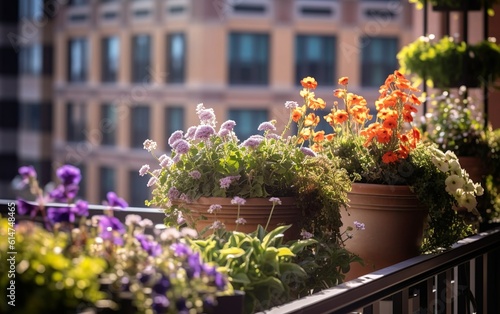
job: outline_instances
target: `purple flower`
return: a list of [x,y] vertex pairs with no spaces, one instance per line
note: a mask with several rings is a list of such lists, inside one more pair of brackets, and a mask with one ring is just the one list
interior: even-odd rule
[[157,143],[155,141],[148,139],[146,139],[143,143],[143,148],[149,152],[150,152],[156,149],[157,147]]
[[232,181],[231,177],[225,177],[219,180],[220,182],[220,186],[222,189],[226,189],[231,185]]
[[190,247],[182,243],[175,243],[171,245],[172,250],[173,249],[176,256],[183,257],[188,255],[192,253],[192,251]]
[[74,223],[76,216],[82,217],[83,216],[88,216],[88,203],[82,200],[78,200],[73,207],[71,206],[59,208],[54,208],[52,207],[47,209],[47,216],[49,220],[53,223],[66,222]]
[[153,289],[154,292],[161,295],[165,295],[169,289],[170,289],[171,285],[169,278],[164,274],[162,272],[161,277],[155,284],[152,289]]
[[233,120],[226,120],[220,127],[220,131],[223,130],[232,131],[234,128],[236,124],[237,123]]
[[33,205],[19,198],[17,200],[17,210],[20,215],[30,215],[32,218],[36,216],[38,210],[38,206]]
[[223,229],[225,227],[224,223],[220,222],[222,221],[216,220],[215,220],[209,228],[210,229],[216,230],[219,229]]
[[218,136],[222,138],[226,137],[231,134],[231,131],[230,131],[226,129],[220,129],[218,133]]
[[236,196],[231,200],[231,204],[236,205],[244,205],[246,202],[246,200],[240,197]]
[[297,102],[293,101],[286,101],[285,103],[285,107],[288,109],[294,109],[298,107],[299,106]]
[[107,193],[107,202],[109,206],[113,207],[117,207],[124,208],[128,207],[128,203],[122,198],[118,197],[116,193],[111,191]]
[[258,126],[258,130],[261,131],[275,131],[276,129],[276,128],[272,122],[263,122]]
[[235,223],[239,225],[240,224],[245,224],[247,223],[246,219],[245,219],[241,217],[237,219],[236,218]]
[[190,149],[190,145],[186,140],[182,139],[179,139],[175,144],[175,149],[178,154],[186,154],[189,150]]
[[313,237],[313,234],[309,232],[305,231],[307,230],[302,230],[300,234],[300,236],[304,239],[309,239]]
[[121,236],[125,233],[126,229],[120,221],[120,220],[115,217],[102,215],[99,218],[100,237],[105,240],[109,240],[118,245],[123,245],[123,239]]
[[273,133],[267,133],[266,136],[267,139],[273,139],[277,140],[281,138],[280,135]]
[[213,214],[214,213],[221,210],[222,206],[219,204],[212,204],[207,211],[209,214]]
[[140,168],[139,173],[140,176],[144,176],[150,169],[150,166],[147,164],[145,164]]
[[215,131],[213,127],[209,125],[201,125],[197,127],[194,137],[194,139],[199,140],[206,140],[210,138],[210,136],[214,135],[215,133]]
[[22,178],[23,183],[26,184],[29,182],[30,178],[36,179],[37,175],[36,171],[33,166],[29,165],[31,166],[23,166],[18,169],[18,171]]
[[180,194],[179,190],[175,187],[171,187],[169,190],[167,195],[169,199],[175,200],[179,198]]
[[195,253],[188,254],[188,258],[187,260],[190,267],[186,269],[187,274],[189,278],[194,278],[192,277],[199,278],[202,271],[202,265],[199,253],[195,251]]
[[188,128],[186,132],[185,137],[187,140],[191,140],[195,138],[194,137],[197,127],[196,126],[192,126]]
[[194,179],[199,179],[201,178],[201,174],[198,170],[194,170],[190,172],[189,175],[191,177]]
[[56,174],[59,179],[60,179],[62,184],[66,186],[73,185],[78,185],[81,179],[81,176],[80,169],[71,165],[65,165],[57,169]]
[[166,313],[168,310],[170,305],[170,301],[168,299],[165,295],[155,295],[153,299],[152,309],[154,310],[154,313]]
[[147,184],[147,187],[150,187],[157,183],[158,179],[158,178],[153,176],[153,177],[150,178]]
[[141,245],[141,246],[149,255],[154,256],[159,256],[162,252],[162,248],[157,242],[153,241],[143,234],[136,234],[135,238],[138,240]]
[[209,124],[215,121],[215,115],[213,109],[202,109],[198,114],[198,116],[201,122]]
[[183,135],[183,131],[179,130],[173,132],[169,138],[168,140],[168,144],[173,148],[173,146],[178,140],[182,139]]
[[74,199],[78,192],[79,188],[79,186],[74,184],[66,185],[61,185],[63,184],[56,186],[53,190],[49,192],[49,197],[55,201],[64,202]]
[[305,153],[303,154],[309,156],[313,157],[316,157],[316,153],[314,151],[307,147],[301,147],[300,149],[302,153]]
[[254,148],[260,145],[260,144],[264,139],[265,138],[259,135],[253,135],[251,136],[241,144],[242,146]]
[[357,222],[359,221],[354,221],[353,223],[357,230],[365,230],[365,224],[363,223]]
[[160,159],[160,166],[163,168],[167,168],[169,167],[174,163],[172,159],[169,157],[165,155],[161,155],[166,157],[163,157],[165,158]]
[[272,197],[268,200],[274,204],[281,205],[282,203],[282,201],[277,197]]

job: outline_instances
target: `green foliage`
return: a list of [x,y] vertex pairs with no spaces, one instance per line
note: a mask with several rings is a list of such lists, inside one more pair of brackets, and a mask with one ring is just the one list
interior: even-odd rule
[[[433,6],[447,7],[453,10],[463,10],[465,3],[468,2],[470,3],[474,1],[468,0],[431,0],[427,1]],[[484,5],[486,9],[489,16],[494,16],[495,13],[493,9],[493,5],[500,3],[498,0],[478,0],[482,8]],[[410,3],[414,3],[419,10],[423,8],[424,4],[427,0],[409,0]]]
[[493,39],[484,40],[476,44],[467,44],[464,42],[458,42],[451,37],[446,36],[436,41],[427,37],[422,36],[415,41],[403,47],[397,55],[400,65],[400,71],[404,74],[415,74],[421,79],[426,79],[426,84],[430,86],[445,87],[452,87],[458,84],[471,84],[478,83],[482,85],[492,85],[500,75],[500,48]]

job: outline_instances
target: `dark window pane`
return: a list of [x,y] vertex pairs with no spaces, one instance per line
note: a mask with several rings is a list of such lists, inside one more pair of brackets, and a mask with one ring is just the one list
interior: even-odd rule
[[145,140],[149,138],[150,113],[149,107],[145,106],[136,106],[131,109],[131,148],[143,148],[143,144]]
[[257,130],[259,124],[268,120],[268,114],[267,110],[263,109],[229,109],[229,119],[233,120],[237,123],[234,130],[240,141],[243,141],[252,135],[262,133]]
[[296,71],[296,76],[295,80],[296,84],[300,84],[300,80],[307,76],[313,76],[321,85],[330,85],[334,83],[336,53],[335,55],[336,38],[332,36],[300,35],[296,39],[295,55]]
[[86,127],[86,112],[84,104],[73,104],[71,103],[67,105],[66,125],[67,137],[67,142],[77,142],[84,141],[85,137],[84,136],[84,131]]
[[118,69],[119,63],[119,38],[115,36],[116,37],[108,37],[102,39],[101,73],[101,78],[103,82],[116,82],[117,78]]
[[100,173],[100,178],[99,182],[100,184],[100,188],[99,193],[100,201],[105,200],[106,200],[106,194],[111,191],[115,191],[115,174],[116,172],[114,168],[108,167],[100,167],[99,171]]
[[184,118],[185,112],[183,107],[168,107],[165,111],[165,131],[166,137],[167,143],[166,141],[165,147],[169,147],[168,143],[168,139],[172,133],[178,130],[184,130]]
[[264,85],[268,84],[269,60],[269,36],[266,34],[242,33],[231,33],[229,39],[229,80],[230,84],[235,84]]
[[129,173],[129,199],[128,201],[130,206],[137,207],[144,207],[146,200],[150,199],[150,192],[147,187],[147,183],[149,179],[148,176],[140,176],[138,170],[131,170]]
[[87,40],[84,38],[75,38],[68,41],[68,82],[83,82],[87,79],[88,57],[88,53]]
[[361,83],[363,87],[378,87],[383,84],[387,76],[399,68],[398,62],[396,56],[398,49],[398,39],[394,37],[362,37],[361,42],[362,51],[361,58]]
[[148,82],[152,76],[149,73],[150,68],[151,56],[151,38],[149,35],[141,34],[142,35],[137,35],[132,38],[132,81],[136,83]]
[[167,68],[167,82],[172,83],[180,83],[184,82],[185,78],[185,65],[186,43],[184,34],[176,33],[178,34],[171,34],[167,36]]
[[101,118],[99,127],[101,131],[102,135],[102,140],[101,145],[115,145],[116,141],[117,114],[117,106],[109,104],[104,104],[101,108]]

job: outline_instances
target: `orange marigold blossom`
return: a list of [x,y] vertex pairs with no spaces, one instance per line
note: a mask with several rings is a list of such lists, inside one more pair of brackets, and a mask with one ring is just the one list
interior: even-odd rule
[[341,77],[340,79],[339,77],[338,84],[341,85],[348,85],[348,77]]
[[319,152],[323,150],[323,146],[322,145],[318,143],[313,143],[315,144],[311,145],[311,149],[316,152]]
[[308,107],[314,110],[321,109],[323,109],[327,106],[326,105],[325,101],[321,98],[310,98],[308,103]]
[[305,88],[314,89],[316,88],[318,83],[316,81],[313,77],[309,77],[309,76],[301,80],[301,85]]
[[294,109],[292,113],[292,120],[297,123],[302,117],[303,115],[302,111],[298,109]]
[[336,134],[331,134],[333,133],[325,135],[326,140],[328,141],[332,141],[335,137]]
[[395,162],[398,160],[398,155],[391,151],[387,152],[382,156],[382,161],[387,164]]
[[315,115],[314,113],[309,113],[306,117],[304,121],[304,126],[308,127],[309,126],[317,126],[320,121],[320,117]]
[[397,119],[395,119],[391,117],[383,121],[383,126],[386,128],[392,129],[396,128],[398,124],[397,123]]
[[324,141],[325,137],[325,131],[323,130],[317,132],[313,131],[312,136],[313,137],[313,141],[318,143]]
[[349,117],[347,112],[344,110],[339,110],[334,113],[334,123],[339,124],[341,124],[348,120]]
[[310,90],[305,88],[301,90],[300,93],[299,93],[302,98],[307,99],[313,98],[315,97],[315,93],[310,91]]

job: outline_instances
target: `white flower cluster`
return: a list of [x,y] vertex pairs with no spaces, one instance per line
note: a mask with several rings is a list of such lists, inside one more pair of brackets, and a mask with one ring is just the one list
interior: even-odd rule
[[446,187],[446,191],[455,198],[459,207],[464,207],[470,212],[479,214],[476,209],[477,203],[476,196],[481,196],[484,191],[480,183],[475,183],[470,179],[468,174],[465,169],[462,169],[455,153],[448,151],[444,153],[440,150],[436,148],[433,148],[434,156],[432,160],[435,166],[441,171],[447,174],[447,178],[445,181]]

